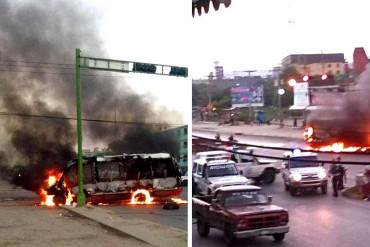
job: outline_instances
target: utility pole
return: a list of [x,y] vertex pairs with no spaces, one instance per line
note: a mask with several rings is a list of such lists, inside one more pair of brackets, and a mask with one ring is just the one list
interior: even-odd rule
[[77,162],[78,166],[78,189],[77,202],[79,207],[81,207],[85,205],[86,197],[85,199],[85,194],[83,190],[83,172],[82,149],[82,119],[81,114],[82,116],[81,109],[81,93],[80,70],[80,53],[81,53],[80,49],[76,49],[75,52],[75,74],[76,96],[76,103],[77,125],[77,132],[78,154],[78,158]]

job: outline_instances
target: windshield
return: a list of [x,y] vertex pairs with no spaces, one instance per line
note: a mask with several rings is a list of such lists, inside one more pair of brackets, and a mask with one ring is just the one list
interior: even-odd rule
[[238,172],[235,166],[235,164],[221,164],[219,165],[212,165],[207,167],[207,171],[208,177],[214,177],[225,176],[238,175]]
[[266,195],[258,191],[243,191],[241,192],[233,192],[229,194],[226,195],[225,200],[225,207],[239,206],[243,206],[261,204],[268,204],[268,199]]
[[319,166],[319,163],[316,161],[318,161],[317,156],[305,156],[303,157],[292,157],[289,162],[289,164],[290,168],[294,168],[309,167],[315,167]]

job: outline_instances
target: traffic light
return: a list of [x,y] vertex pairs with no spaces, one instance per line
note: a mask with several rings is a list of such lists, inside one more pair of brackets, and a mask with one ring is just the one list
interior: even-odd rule
[[133,65],[133,72],[137,72],[150,73],[155,73],[157,68],[156,67],[154,64],[142,63],[136,63],[136,61]]
[[180,67],[172,66],[170,71],[169,75],[174,76],[178,76],[187,77],[188,75],[188,69],[184,67]]
[[202,9],[204,9],[204,12],[208,14],[210,3],[212,1],[213,8],[217,11],[222,3],[226,8],[230,6],[232,0],[192,0],[192,15],[194,18],[195,12],[196,9],[200,17],[202,13]]

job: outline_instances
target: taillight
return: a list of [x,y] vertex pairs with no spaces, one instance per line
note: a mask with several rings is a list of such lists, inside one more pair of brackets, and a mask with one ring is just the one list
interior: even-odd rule
[[249,222],[247,218],[239,220],[238,224],[237,225],[237,229],[246,229],[248,228],[248,224]]
[[289,220],[289,216],[287,212],[285,212],[280,215],[280,220],[281,222],[286,224],[286,222],[287,224]]

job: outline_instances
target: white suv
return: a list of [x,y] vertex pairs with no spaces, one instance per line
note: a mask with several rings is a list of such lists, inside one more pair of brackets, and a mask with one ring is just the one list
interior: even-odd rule
[[246,185],[251,183],[246,177],[240,175],[234,161],[224,159],[207,161],[207,159],[198,159],[194,160],[193,171],[193,194],[210,195],[218,188],[223,186],[238,185]]
[[302,152],[295,150],[294,152],[290,152],[284,153],[284,157],[290,159],[283,162],[283,167],[282,176],[284,181],[285,187],[287,191],[289,190],[292,196],[296,195],[299,191],[304,189],[311,188],[315,189],[320,188],[323,195],[327,193],[327,173],[323,166],[318,161],[316,153],[306,152]]

